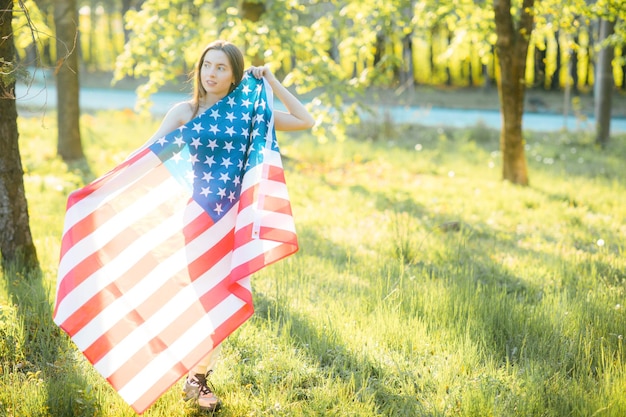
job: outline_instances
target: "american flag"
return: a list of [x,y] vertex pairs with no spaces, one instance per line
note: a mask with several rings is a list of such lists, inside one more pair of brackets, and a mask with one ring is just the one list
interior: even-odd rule
[[294,223],[273,123],[272,92],[266,81],[247,75],[235,90],[201,115],[133,155],[113,170],[68,197],[58,273],[54,320],[69,336],[95,368],[137,413],[142,413],[196,364],[253,314],[250,275],[263,267],[294,253],[298,249]]

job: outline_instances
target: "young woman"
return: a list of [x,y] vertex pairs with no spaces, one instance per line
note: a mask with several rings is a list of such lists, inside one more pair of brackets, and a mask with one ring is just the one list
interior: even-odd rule
[[[175,104],[167,113],[158,129],[144,147],[148,146],[153,142],[185,124],[211,107],[234,90],[241,81],[244,74],[244,60],[241,51],[230,42],[218,40],[206,46],[195,67],[193,96],[191,100]],[[309,129],[313,126],[314,120],[302,103],[279,82],[267,66],[250,67],[247,71],[257,78],[264,77],[272,88],[275,97],[282,102],[287,111],[274,111],[274,125],[276,130],[289,131]],[[208,384],[207,378],[218,360],[219,345],[190,371],[184,386],[185,400],[195,399],[200,409],[212,411],[220,407],[220,402]]]
[[[207,45],[195,67],[193,99],[175,104],[168,112],[157,131],[148,142],[149,143],[181,126],[206,110],[235,89],[243,77],[244,69],[244,62],[242,52],[233,44],[224,40],[219,40]],[[274,110],[275,124],[275,130],[290,131],[310,129],[314,125],[314,120],[302,103],[279,82],[269,68],[265,66],[251,67],[247,70],[257,78],[265,77],[277,98],[283,103],[288,112]]]

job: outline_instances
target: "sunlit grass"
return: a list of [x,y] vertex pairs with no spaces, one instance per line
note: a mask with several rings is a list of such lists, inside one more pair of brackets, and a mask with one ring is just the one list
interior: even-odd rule
[[[269,267],[253,277],[256,314],[224,343],[222,360],[214,375],[215,388],[225,404],[221,416],[621,416],[626,414],[626,379],[623,337],[626,330],[626,170],[626,137],[616,137],[606,152],[595,148],[587,135],[571,133],[535,134],[526,137],[531,186],[519,187],[501,181],[497,133],[482,126],[461,130],[365,125],[352,132],[353,140],[321,146],[310,136],[279,133],[301,249],[296,255]],[[69,192],[113,167],[151,135],[157,125],[122,111],[82,117],[87,164],[67,166],[55,157],[54,119],[22,119],[20,140],[32,227],[42,267],[41,276],[25,277],[12,269],[4,273],[0,295],[0,415],[31,416],[130,416],[134,414],[50,321],[65,201]],[[179,387],[172,388],[144,415],[149,416],[197,415],[195,409],[181,400]]]

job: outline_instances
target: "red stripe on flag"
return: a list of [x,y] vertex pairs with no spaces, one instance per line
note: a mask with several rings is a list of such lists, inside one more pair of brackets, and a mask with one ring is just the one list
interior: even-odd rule
[[285,179],[284,172],[283,168],[281,166],[269,165],[268,163],[267,167],[269,167],[266,176],[263,178],[266,179],[282,183],[285,183]]
[[[195,239],[200,235],[209,229],[214,224],[212,218],[203,210],[193,221],[186,225],[183,229],[183,235],[185,236],[185,240],[189,242]],[[193,200],[188,200],[188,205],[193,204]]]
[[[99,206],[96,212],[91,213],[79,221],[64,233],[62,240],[62,248],[61,257],[63,257],[68,249],[74,244],[80,241],[102,225],[118,214],[120,208],[127,204],[127,201],[119,201],[123,199],[128,199],[128,195],[132,195],[132,199],[136,200],[149,193],[150,190],[170,177],[169,171],[164,167],[160,167],[153,170],[139,181],[124,190],[124,193],[119,195],[113,200]],[[69,199],[78,200],[78,196],[72,194]],[[86,196],[80,196],[81,201]]]
[[[279,196],[274,196],[270,194],[263,194],[263,205],[258,209],[291,215],[292,215],[291,207],[289,200]],[[259,187],[257,184],[256,186],[252,186],[242,192],[240,200],[240,211],[250,206],[258,203],[259,193]]]
[[148,390],[134,402],[131,406],[137,413],[141,413],[149,407],[175,383],[180,379],[180,375],[184,374],[189,370],[180,363],[175,365],[170,369],[168,369],[166,374],[153,383],[155,385],[150,386]]
[[242,300],[247,304],[248,304],[252,307],[253,300],[252,295],[250,289],[243,286],[237,281],[233,281],[231,276],[228,276],[225,280],[225,282],[230,282],[228,287],[230,292],[238,298]]
[[175,383],[183,376],[187,374],[196,364],[208,354],[206,347],[211,346],[216,347],[237,328],[251,317],[254,311],[252,304],[245,304],[242,308],[232,313],[226,321],[216,328],[214,333],[199,343],[197,347],[179,363],[175,366],[176,372],[169,371],[153,383],[145,393],[132,404],[133,409],[139,412],[148,408]]
[[[58,286],[57,306],[61,303],[69,293],[95,273],[103,266],[114,259],[127,248],[128,244],[134,241],[137,236],[136,230],[128,228],[117,236],[116,239],[109,242],[98,251],[93,253],[86,258],[64,276]],[[140,277],[153,268],[156,262],[153,259],[144,257],[131,268],[135,277]],[[72,328],[63,326],[64,329],[72,336],[75,332]],[[98,298],[93,298],[89,301],[96,301]],[[111,285],[115,286],[117,284],[113,283]]]
[[147,154],[152,152],[149,148],[145,148],[134,156],[123,162],[115,168],[92,182],[86,186],[70,194],[66,207],[66,211],[68,210],[76,203],[87,197],[118,176],[126,174],[127,168],[128,168],[141,159]]
[[[297,246],[297,239],[296,234],[292,231],[281,229],[261,226],[260,230],[259,237],[265,239],[278,242],[282,242]],[[252,240],[253,224],[249,224],[236,231],[235,236],[235,240],[237,247],[241,247]],[[269,236],[277,237],[277,239],[271,238],[270,240]]]
[[234,280],[251,275],[266,266],[290,255],[297,251],[297,246],[290,244],[282,244],[263,253],[238,266],[233,268],[230,278]]
[[258,184],[253,185],[255,186],[251,186],[246,189],[241,191],[239,202],[239,209],[240,211],[249,206],[255,203],[257,198],[258,192]]
[[178,293],[180,289],[189,283],[189,277],[185,271],[181,271],[174,276],[171,277],[156,291],[145,301],[140,305],[136,306],[104,333],[88,347],[84,349],[85,356],[93,363],[95,363],[105,356],[108,352],[158,311],[163,306],[163,300],[166,300]]
[[[197,279],[228,254],[232,245],[232,233],[228,233],[222,240],[171,278],[142,304],[134,308],[141,313],[141,317],[148,318],[158,311],[164,300],[170,299],[184,286]],[[84,324],[91,320],[113,301],[114,301],[107,290],[122,288],[122,292],[127,292],[145,277],[162,260],[185,246],[188,236],[174,235],[141,260],[127,272],[96,296],[96,300],[102,309],[90,311],[89,317],[84,319]],[[85,350],[85,355],[94,362],[100,359],[109,350],[107,346],[113,346],[129,334],[132,328],[126,328],[126,333],[120,331],[127,325],[134,322],[137,326],[143,323],[134,321],[131,311],[131,316],[125,317],[115,326],[111,329]],[[200,215],[186,228],[196,234],[200,233],[199,224],[206,219],[204,215]],[[61,326],[65,330],[74,321],[65,321]],[[77,311],[70,319],[77,315],[76,320],[81,320],[81,311]],[[154,255],[161,252],[165,254],[159,258]],[[76,329],[72,335],[81,329]],[[143,267],[150,264],[149,268]]]
[[231,230],[217,243],[210,248],[208,250],[204,255],[199,257],[195,260],[188,264],[188,269],[192,280],[195,280],[211,268],[225,256],[232,251],[234,236],[233,230]]
[[[163,300],[171,299],[185,286],[194,281],[201,275],[214,266],[228,251],[222,254],[218,254],[216,250],[210,250],[199,258],[205,258],[201,261],[195,261],[196,267],[192,267],[181,270],[175,276],[168,279],[163,286],[148,298],[145,302],[138,306],[100,337],[92,345],[85,349],[84,353],[87,358],[94,363],[100,360],[106,353],[147,320],[153,315],[159,311],[163,304]],[[203,302],[206,312],[219,301],[217,299]],[[208,293],[215,297],[218,293],[218,290],[214,289]],[[203,265],[206,269],[199,269],[198,265]],[[128,274],[128,278],[132,278],[132,274]],[[135,316],[135,312],[139,313],[139,316]],[[217,254],[218,257],[213,257]]]
[[263,205],[262,209],[268,211],[276,213],[280,213],[288,215],[292,215],[291,207],[289,201],[284,199],[285,198],[270,196],[272,195],[266,195],[264,198]]
[[117,370],[109,376],[108,380],[112,382],[113,386],[120,387],[124,386],[156,357],[160,354],[190,329],[209,312],[231,295],[231,293],[225,281],[223,281],[203,295],[200,303],[195,303],[184,311],[174,322],[169,325],[138,350]]
[[[240,309],[233,313],[231,315],[226,321],[216,328],[212,336],[215,347],[216,346],[221,343],[236,329],[254,314],[254,309],[253,304],[251,302],[243,305]],[[238,289],[237,291],[239,298],[242,298],[242,290]],[[252,300],[252,294],[246,289],[249,299]],[[200,358],[206,356],[206,354]]]
[[[207,355],[206,346],[216,346],[251,317],[253,313],[253,309],[251,305],[244,305],[243,307],[232,314],[229,319],[217,328],[214,334],[206,338],[204,342],[199,344],[197,348],[189,355],[176,365],[173,370],[169,370],[160,378],[154,381],[153,385],[149,386],[146,392],[142,395],[131,405],[134,410],[140,413],[155,403],[158,398],[166,392],[169,388],[192,369],[195,364]],[[193,363],[188,360],[194,358]]]
[[279,242],[284,242],[296,246],[297,244],[297,236],[295,232],[276,228],[266,227],[261,227],[260,229],[259,236],[261,239]]
[[[99,270],[102,266],[113,260],[131,245],[136,239],[147,231],[154,227],[153,223],[145,224],[141,228],[139,223],[135,223],[121,232],[97,251],[88,256],[69,271],[61,278],[57,288],[57,300],[55,310],[55,315],[60,304],[70,292]],[[179,210],[175,203],[175,199],[153,208],[152,212],[147,212],[145,217],[153,216],[157,218],[167,218]],[[116,211],[123,209],[116,203],[112,202],[108,208]],[[194,221],[190,227],[194,227],[193,224],[206,224],[206,216],[201,219]],[[134,273],[140,276],[150,269],[137,269],[133,267],[135,269]],[[148,263],[147,267],[153,266]]]

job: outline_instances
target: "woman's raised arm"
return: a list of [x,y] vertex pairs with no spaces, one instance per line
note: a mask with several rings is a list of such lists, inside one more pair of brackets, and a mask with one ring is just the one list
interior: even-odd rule
[[275,95],[283,104],[288,112],[278,111],[274,111],[275,121],[275,129],[285,131],[305,130],[313,127],[315,121],[303,104],[279,82],[271,71],[267,66],[252,67],[247,70],[257,78],[265,77],[272,88]]

